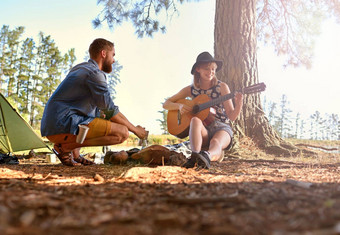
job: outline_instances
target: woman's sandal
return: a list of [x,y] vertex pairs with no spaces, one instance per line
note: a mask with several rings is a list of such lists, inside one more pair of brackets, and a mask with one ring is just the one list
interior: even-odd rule
[[73,158],[73,156],[71,152],[63,152],[60,145],[59,146],[55,145],[53,150],[54,152],[57,156],[63,165],[70,166],[77,166],[81,165],[80,163],[76,162]]

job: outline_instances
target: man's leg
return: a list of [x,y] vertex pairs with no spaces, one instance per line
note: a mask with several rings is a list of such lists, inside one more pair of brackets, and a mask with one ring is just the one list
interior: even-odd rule
[[97,118],[88,125],[90,129],[89,130],[87,136],[82,144],[75,143],[76,136],[73,137],[71,141],[62,144],[62,149],[65,151],[71,151],[77,148],[91,146],[103,146],[114,145],[122,143],[128,138],[129,134],[127,127],[120,124],[115,123],[102,119]]
[[62,143],[66,141],[69,141],[70,138],[68,137],[74,137],[74,135],[68,134],[56,134],[58,135],[47,136],[47,139],[54,144],[53,150],[63,165],[70,166],[74,166],[81,165],[81,164],[75,161],[74,162],[73,156],[71,151],[65,151],[61,148],[61,144],[59,143]]
[[[107,120],[96,118],[88,125],[90,128],[87,134],[85,141],[81,144],[76,143],[76,135],[68,134],[60,134],[52,136],[46,136],[52,143],[55,143],[54,148],[59,154],[57,155],[64,165],[72,166],[79,162],[85,165],[89,165],[93,164],[93,162],[81,157],[80,154],[80,148],[88,146],[101,146],[118,144],[124,142],[128,138],[129,134],[128,129],[124,126]],[[63,158],[61,159],[61,155]],[[76,160],[77,162],[73,161]]]

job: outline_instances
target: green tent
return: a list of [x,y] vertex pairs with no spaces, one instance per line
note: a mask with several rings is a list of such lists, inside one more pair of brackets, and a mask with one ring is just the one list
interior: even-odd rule
[[16,111],[10,104],[2,94],[0,94],[0,153],[8,153],[25,150],[28,150],[47,147],[43,140],[36,134],[32,128]]

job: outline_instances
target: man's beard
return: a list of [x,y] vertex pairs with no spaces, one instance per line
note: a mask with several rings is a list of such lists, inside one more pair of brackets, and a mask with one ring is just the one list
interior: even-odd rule
[[102,66],[102,71],[106,73],[111,73],[112,71],[112,64],[107,62],[108,61],[104,61],[103,65]]

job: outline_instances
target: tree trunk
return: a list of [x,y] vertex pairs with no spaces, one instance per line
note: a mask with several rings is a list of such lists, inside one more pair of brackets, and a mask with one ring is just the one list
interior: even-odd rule
[[[216,0],[215,27],[215,45],[214,43],[215,57],[223,61],[223,67],[217,75],[219,79],[227,83],[232,92],[247,86],[258,83],[257,52],[256,21],[256,0]],[[286,142],[277,134],[269,123],[262,108],[260,100],[260,94],[244,95],[244,102],[242,111],[239,117],[234,123],[234,127],[235,137],[249,136],[261,148],[270,153],[280,155],[292,155],[299,152],[297,148]]]

